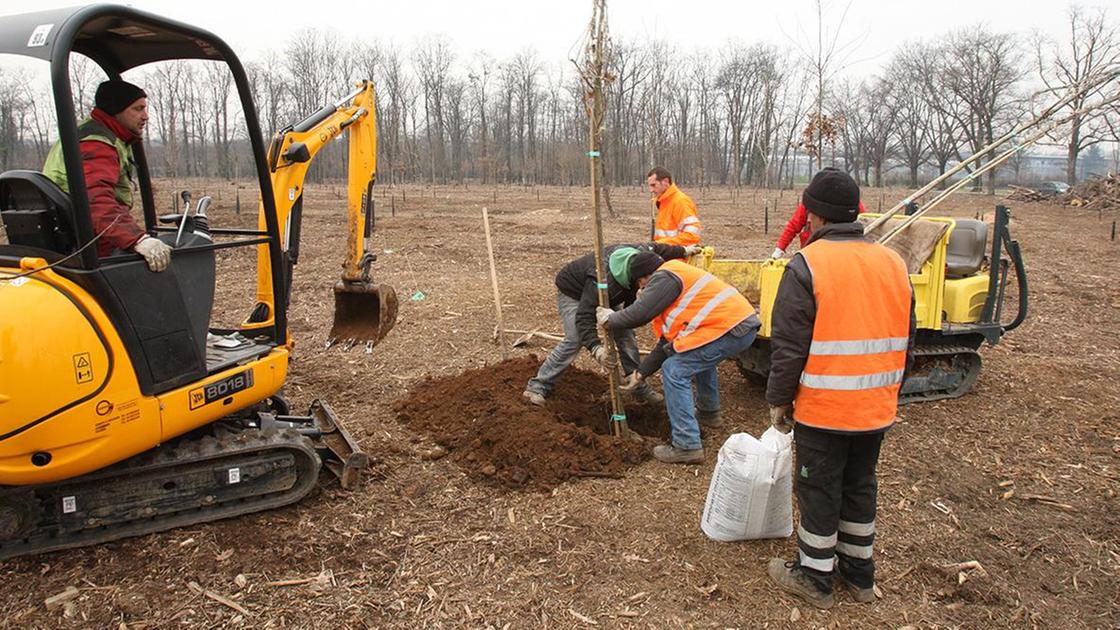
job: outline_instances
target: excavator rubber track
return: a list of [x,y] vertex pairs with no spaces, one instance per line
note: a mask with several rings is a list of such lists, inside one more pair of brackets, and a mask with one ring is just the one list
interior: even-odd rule
[[108,468],[54,484],[0,487],[0,559],[84,546],[242,515],[295,503],[310,492],[317,483],[321,460],[312,440],[293,429],[265,430],[246,428],[239,431],[215,431],[214,435],[179,439]]
[[977,349],[968,346],[932,344],[916,344],[913,350],[914,362],[913,367],[902,386],[899,397],[899,404],[925,402],[960,397],[969,391],[977,379],[981,368],[981,358]]

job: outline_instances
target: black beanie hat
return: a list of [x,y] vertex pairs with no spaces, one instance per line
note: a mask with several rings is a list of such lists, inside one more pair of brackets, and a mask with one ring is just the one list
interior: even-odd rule
[[97,108],[111,115],[116,115],[127,108],[138,99],[148,97],[143,89],[135,85],[122,80],[109,80],[101,83],[96,90],[94,103]]
[[662,258],[655,253],[647,251],[643,251],[633,256],[630,262],[629,271],[632,286],[636,286],[637,279],[650,275],[656,271],[664,262]]
[[803,192],[802,203],[808,211],[831,222],[852,222],[857,220],[860,194],[858,185],[848,174],[833,167],[827,167],[818,172]]

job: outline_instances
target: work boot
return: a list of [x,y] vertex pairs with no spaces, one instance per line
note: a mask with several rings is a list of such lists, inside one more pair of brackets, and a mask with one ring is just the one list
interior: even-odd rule
[[659,461],[666,463],[697,464],[703,463],[704,459],[704,453],[703,448],[691,449],[680,449],[670,445],[658,445],[653,450],[653,457]]
[[697,421],[702,425],[711,428],[716,428],[722,426],[722,418],[719,410],[710,411],[702,410],[698,410],[696,414]]
[[876,601],[876,596],[874,586],[866,588],[862,588],[851,582],[842,574],[838,573],[838,580],[851,595],[856,602],[863,603],[870,603]]
[[649,405],[659,405],[664,403],[664,396],[650,385],[644,388],[634,390],[633,397],[637,400]]
[[531,390],[526,389],[522,395],[531,404],[542,407],[545,405],[545,397],[541,394]]
[[795,561],[788,562],[780,558],[774,558],[769,561],[768,570],[769,577],[783,590],[799,597],[810,604],[821,609],[829,609],[834,603],[835,599],[833,593],[823,591],[816,581],[805,573],[805,569]]

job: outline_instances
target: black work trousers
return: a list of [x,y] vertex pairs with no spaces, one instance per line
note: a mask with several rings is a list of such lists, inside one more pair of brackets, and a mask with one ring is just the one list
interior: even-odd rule
[[884,433],[854,434],[824,431],[799,424],[795,425],[796,461],[794,479],[800,514],[798,531],[799,563],[825,593],[831,591],[831,577],[835,566],[846,581],[860,588],[871,588],[874,580],[872,549],[874,539],[877,489],[876,468]]

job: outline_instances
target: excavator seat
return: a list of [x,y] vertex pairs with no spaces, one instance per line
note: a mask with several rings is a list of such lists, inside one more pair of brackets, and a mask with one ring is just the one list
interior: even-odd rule
[[951,279],[969,276],[977,272],[983,262],[986,252],[988,225],[982,221],[970,219],[957,219],[948,241],[946,256],[946,277]]
[[76,231],[73,208],[69,196],[41,172],[28,170],[12,170],[0,174],[0,219],[5,227],[9,245],[40,249],[64,255],[72,253],[75,249]]

